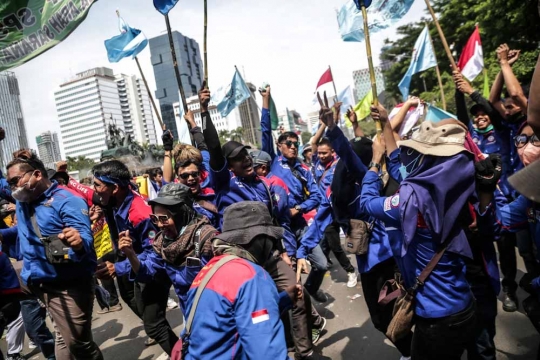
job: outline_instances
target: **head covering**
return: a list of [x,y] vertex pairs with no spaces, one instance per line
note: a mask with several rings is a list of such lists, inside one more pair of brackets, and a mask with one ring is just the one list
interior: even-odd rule
[[251,149],[251,147],[250,146],[246,146],[236,141],[229,141],[223,145],[222,150],[223,156],[226,158],[233,158],[237,156],[243,149]]
[[244,245],[250,243],[257,235],[266,235],[277,240],[283,238],[284,229],[274,225],[268,209],[264,203],[255,201],[243,201],[231,205],[226,208],[223,217],[222,233],[215,237],[229,243],[240,245]]
[[57,172],[56,170],[52,169],[47,169],[47,174],[49,179],[54,179],[54,177],[60,177],[63,181],[64,179],[65,184],[68,184],[69,180],[69,176],[66,171],[61,171]]
[[480,104],[475,104],[470,108],[470,112],[473,116],[477,116],[476,115],[478,111],[482,111],[482,112],[486,113],[486,110],[484,106]]
[[521,170],[510,176],[508,180],[510,184],[514,189],[527,198],[535,202],[540,202],[540,188],[537,183],[540,179],[540,160],[537,160],[532,163]]
[[399,142],[399,146],[411,148],[424,155],[443,156],[452,156],[466,150],[464,146],[467,130],[461,122],[451,119],[447,119],[435,124],[429,121],[422,122],[419,130],[412,135],[411,139]]
[[312,146],[309,144],[308,144],[304,146],[302,150],[302,155],[306,154],[305,153],[305,152],[310,151],[312,151]]
[[191,189],[185,185],[180,183],[169,183],[162,187],[159,192],[157,197],[147,202],[152,206],[158,205],[171,206],[185,204],[191,208],[193,205],[193,200],[191,196]]
[[406,254],[409,245],[412,241],[417,230],[418,217],[420,213],[431,232],[433,242],[438,245],[452,237],[447,250],[457,254],[464,255],[472,258],[472,253],[466,236],[458,219],[461,212],[468,204],[469,199],[475,192],[475,172],[472,154],[465,152],[449,157],[425,156],[423,160],[401,184],[399,189],[400,217],[404,240],[402,250],[402,255]]
[[255,150],[250,152],[250,154],[253,159],[254,168],[260,165],[268,165],[272,160],[271,156],[266,152],[258,150]]

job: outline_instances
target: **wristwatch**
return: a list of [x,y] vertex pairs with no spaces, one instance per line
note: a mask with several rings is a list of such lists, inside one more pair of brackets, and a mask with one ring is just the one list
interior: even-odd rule
[[368,167],[368,169],[374,167],[376,167],[379,172],[381,169],[381,165],[378,163],[376,163],[372,161],[372,163],[371,161]]

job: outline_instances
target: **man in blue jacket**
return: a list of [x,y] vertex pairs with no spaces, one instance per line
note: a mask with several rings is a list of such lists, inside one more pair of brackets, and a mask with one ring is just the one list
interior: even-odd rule
[[[43,164],[32,151],[24,149],[14,153],[14,158],[7,166],[7,180],[17,204],[18,232],[23,265],[21,276],[24,283],[30,287],[32,291],[40,297],[47,307],[55,323],[56,333],[56,357],[63,359],[79,358],[90,359],[103,359],[100,349],[93,341],[91,325],[94,296],[94,281],[93,277],[96,265],[96,256],[92,244],[93,240],[87,206],[83,200],[58,187],[57,183],[49,180]],[[61,256],[51,255],[53,247],[61,252]],[[48,246],[51,251],[45,251]]]

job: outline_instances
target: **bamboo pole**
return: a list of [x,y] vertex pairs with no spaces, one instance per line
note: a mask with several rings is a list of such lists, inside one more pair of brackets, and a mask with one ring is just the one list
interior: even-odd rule
[[441,28],[435,13],[430,3],[430,0],[425,0],[425,2],[430,13],[433,19],[437,29],[442,42],[444,48],[451,65],[453,70],[457,70],[457,66],[450,50],[444,34],[442,28]]
[[187,114],[188,110],[187,103],[184,90],[182,85],[180,71],[179,71],[177,59],[175,50],[170,23],[169,19],[168,14],[164,15],[165,18],[170,47],[176,78],[178,85],[182,102],[184,113]]
[[[436,72],[441,95],[441,99],[443,108],[446,112],[447,107],[446,106],[446,101],[443,86],[440,70],[439,68],[437,59],[432,38],[428,30],[428,35],[433,51],[434,57],[435,55],[435,60],[437,63],[436,68]],[[429,28],[427,21],[425,25]]]
[[330,64],[329,66],[330,73],[332,77],[332,79],[333,87],[335,95],[334,98],[334,102],[336,103],[338,102],[337,91],[334,79],[331,68]]
[[153,96],[150,90],[144,74],[141,67],[139,62],[138,57],[135,57],[136,63],[144,83],[146,89],[148,94],[153,108],[156,114],[156,116],[160,125],[162,129],[162,130],[166,130],[166,126],[163,122],[157,107]]
[[204,58],[204,79],[206,83],[206,89],[208,89],[208,71],[207,50],[207,0],[204,0],[204,38],[203,42]]

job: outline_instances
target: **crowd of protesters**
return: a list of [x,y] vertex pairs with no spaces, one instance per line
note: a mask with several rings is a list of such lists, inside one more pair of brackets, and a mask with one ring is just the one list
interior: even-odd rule
[[[353,288],[360,282],[372,324],[396,346],[396,358],[417,360],[460,359],[466,350],[468,359],[496,359],[497,298],[502,291],[502,310],[512,313],[522,307],[540,333],[540,188],[535,184],[540,178],[540,59],[527,94],[512,72],[512,64],[519,60],[519,52],[502,45],[496,51],[501,70],[486,100],[457,70],[453,72],[457,118],[422,122],[404,139],[398,135],[408,110],[423,101],[410,97],[391,120],[382,104],[371,106],[371,116],[383,129],[374,139],[365,137],[355,112],[336,103],[330,106],[325,94],[320,98],[319,127],[309,144],[301,144],[297,133],[271,130],[271,87],[262,88],[261,143],[260,150],[233,140],[222,145],[208,109],[211,94],[204,84],[199,93],[202,127],[196,125],[192,111],[185,114],[194,144],[175,144],[170,130],[163,133],[164,165],[146,174],[158,196],[146,199],[138,191],[129,168],[117,159],[94,165],[91,178],[79,183],[68,175],[66,162],[48,170],[32,150],[17,150],[1,178],[0,329],[7,331],[7,359],[21,359],[25,333],[47,359],[104,359],[91,333],[95,298],[102,314],[123,310],[120,300],[141,319],[148,338],[145,345],[158,344],[172,359],[287,359],[290,352],[297,359],[329,359],[314,348],[328,322],[312,305],[329,301],[321,286],[329,266],[330,252],[347,274],[346,286]],[[174,332],[166,317],[167,308],[178,306],[168,295],[173,287],[186,324],[180,334]],[[348,139],[338,125],[345,111],[354,129],[354,138]],[[526,273],[518,280],[515,247],[525,263]],[[530,295],[524,300],[515,295],[519,286]],[[56,336],[46,327],[48,315]],[[474,104],[468,110],[466,94]]]

